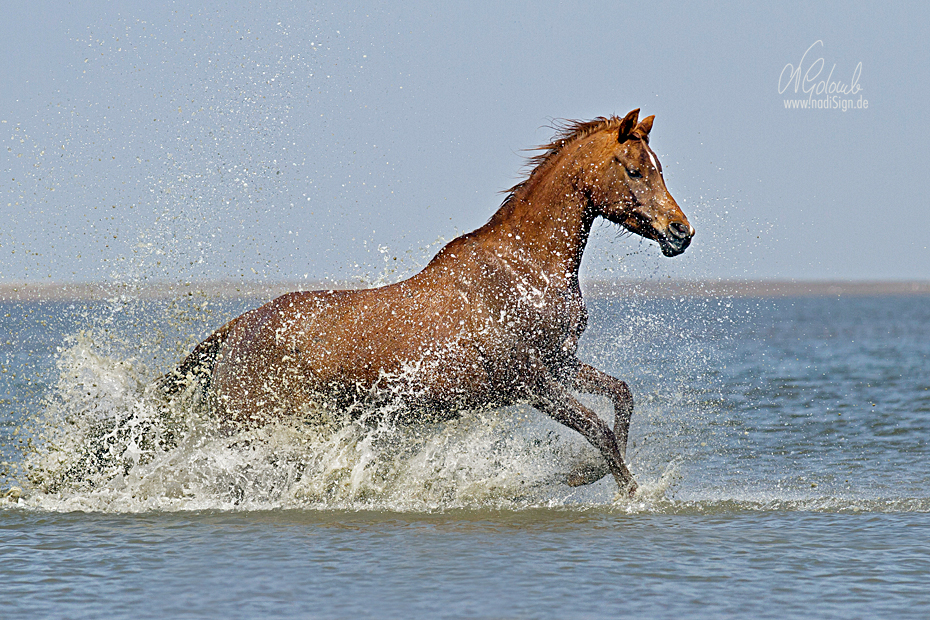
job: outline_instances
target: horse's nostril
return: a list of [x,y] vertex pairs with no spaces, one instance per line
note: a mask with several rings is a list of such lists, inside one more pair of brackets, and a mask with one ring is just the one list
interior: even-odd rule
[[669,224],[669,229],[672,234],[676,237],[681,238],[686,238],[690,236],[690,226],[684,223],[680,222],[673,222]]

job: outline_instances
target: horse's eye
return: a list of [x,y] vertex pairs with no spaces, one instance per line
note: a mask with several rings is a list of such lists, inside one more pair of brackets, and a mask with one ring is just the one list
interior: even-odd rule
[[642,176],[641,172],[635,169],[632,169],[628,168],[627,171],[629,177],[632,178],[641,178]]

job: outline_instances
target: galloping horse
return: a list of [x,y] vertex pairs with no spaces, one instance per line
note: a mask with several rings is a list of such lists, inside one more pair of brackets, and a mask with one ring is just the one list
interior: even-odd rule
[[[578,360],[575,352],[588,320],[579,285],[579,267],[593,222],[598,216],[658,243],[665,257],[677,256],[687,248],[695,232],[665,186],[661,167],[648,142],[654,116],[638,121],[639,109],[624,116],[568,123],[530,164],[535,167],[525,180],[513,187],[499,209],[485,225],[448,243],[419,273],[404,281],[375,289],[298,292],[286,294],[225,324],[195,348],[176,370],[161,378],[160,387],[170,396],[196,382],[213,412],[228,423],[250,426],[285,417],[310,417],[363,409],[371,411],[388,404],[397,417],[413,421],[455,418],[462,411],[527,403],[581,434],[602,453],[607,468],[572,474],[569,484],[585,484],[611,472],[621,490],[633,494],[637,486],[624,461],[633,400],[627,384]],[[613,429],[573,396],[571,389],[610,397],[616,414]]]

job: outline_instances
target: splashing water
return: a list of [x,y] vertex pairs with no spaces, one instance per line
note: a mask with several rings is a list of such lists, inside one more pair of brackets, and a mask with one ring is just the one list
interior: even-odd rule
[[[20,504],[44,509],[108,511],[293,508],[429,510],[476,506],[513,507],[612,502],[616,487],[610,477],[588,488],[572,489],[563,483],[568,472],[579,463],[600,459],[599,454],[581,438],[526,406],[465,414],[455,421],[422,425],[405,425],[386,420],[325,427],[289,422],[230,433],[210,418],[193,393],[168,405],[154,398],[146,386],[152,373],[135,359],[116,359],[101,353],[91,330],[72,336],[57,358],[58,380],[42,412],[22,425],[31,440],[21,467],[29,483]],[[642,479],[638,503],[660,499],[675,478],[672,466],[657,480]],[[605,419],[609,413],[606,401],[599,406]]]

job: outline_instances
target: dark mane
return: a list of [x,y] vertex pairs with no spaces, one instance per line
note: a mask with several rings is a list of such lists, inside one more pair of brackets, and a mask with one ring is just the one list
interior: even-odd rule
[[548,144],[543,145],[527,150],[534,151],[542,151],[538,154],[528,157],[524,167],[529,170],[524,179],[509,189],[503,191],[507,194],[500,207],[506,206],[514,197],[529,181],[537,170],[542,168],[562,151],[565,146],[577,140],[582,139],[605,128],[619,127],[622,118],[615,116],[608,117],[600,117],[587,121],[570,120],[566,119],[554,121],[552,126],[556,133]]

